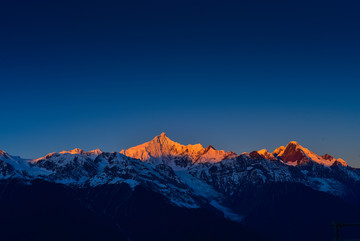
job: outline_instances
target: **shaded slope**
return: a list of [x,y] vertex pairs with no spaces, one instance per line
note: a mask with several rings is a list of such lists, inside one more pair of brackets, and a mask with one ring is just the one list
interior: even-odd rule
[[77,199],[65,186],[57,184],[36,181],[34,185],[24,185],[14,180],[9,183],[5,183],[0,184],[0,209],[1,217],[0,221],[1,233],[1,240],[32,241],[46,241],[50,240],[57,241],[61,241],[65,240],[70,241],[86,240],[91,241],[112,240],[116,241],[127,240],[127,236],[119,229],[115,225],[112,221],[103,215],[98,214],[90,210],[77,201]]
[[[289,240],[296,241],[306,240],[313,241],[325,241],[332,240],[333,236],[333,230],[330,226],[332,222],[339,220],[343,222],[358,222],[360,217],[360,211],[359,207],[350,204],[340,199],[326,193],[315,191],[300,184],[288,183],[274,183],[250,188],[245,190],[236,197],[229,198],[231,202],[230,206],[237,207],[243,212],[247,212],[245,216],[245,223],[255,228],[277,240],[281,240],[285,241]],[[359,229],[357,237],[360,237]]]
[[240,224],[224,219],[219,212],[214,209],[188,209],[173,206],[161,195],[145,189],[140,186],[133,189],[127,184],[97,186],[96,188],[80,189],[67,188],[63,185],[38,181],[34,181],[32,185],[26,185],[14,180],[10,182],[0,184],[0,211],[5,218],[0,219],[1,235],[1,240],[24,240],[28,241],[57,240],[84,240],[88,241],[109,240],[131,240],[140,241],[145,240],[174,241],[186,240],[190,241],[201,240],[207,241],[238,240],[267,240]]

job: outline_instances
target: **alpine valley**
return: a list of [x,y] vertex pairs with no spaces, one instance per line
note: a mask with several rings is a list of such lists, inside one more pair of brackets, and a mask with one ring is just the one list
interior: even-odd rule
[[49,154],[37,159],[25,159],[0,151],[0,240],[88,240],[158,240],[162,241],[195,240],[280,240],[284,241],[299,240],[331,240],[333,235],[331,223],[336,220],[351,222],[360,220],[360,169],[351,167],[343,160],[327,154],[319,155],[293,141],[269,153],[266,149],[239,154],[216,149],[212,146],[204,147],[200,144],[192,145],[182,145],[169,139],[166,134],[162,133],[149,142],[119,152],[107,153],[98,149],[88,152],[78,149]]

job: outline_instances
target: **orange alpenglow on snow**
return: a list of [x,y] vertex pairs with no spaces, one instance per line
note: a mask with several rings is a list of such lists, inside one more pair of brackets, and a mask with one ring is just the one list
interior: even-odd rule
[[143,144],[130,148],[126,150],[122,150],[120,153],[133,158],[139,159],[143,161],[147,161],[155,163],[164,163],[168,164],[175,159],[175,166],[181,166],[185,167],[189,164],[200,163],[208,162],[213,163],[219,162],[227,158],[235,157],[237,155],[232,152],[226,152],[222,150],[217,150],[211,146],[205,148],[200,144],[190,145],[182,145],[169,139],[165,133],[161,133],[152,140]]
[[[233,159],[239,156],[235,153],[230,151],[218,150],[211,145],[205,148],[200,144],[195,144],[183,145],[173,141],[163,132],[152,140],[143,144],[120,151],[120,153],[129,157],[141,160],[141,161],[156,164],[166,164],[170,166],[174,169],[181,169],[186,168],[194,164],[209,163],[217,163],[227,159]],[[333,165],[349,166],[342,158],[337,159],[329,154],[321,156],[305,148],[295,141],[291,141],[285,146],[287,147],[281,146],[271,153],[264,149],[247,153],[245,152],[241,155],[245,155],[253,159],[265,159],[271,161],[280,161],[285,164],[293,166],[304,165],[313,162],[329,167]],[[93,150],[87,152],[78,148],[68,151],[64,151],[57,153],[51,153],[42,158],[31,160],[31,162],[36,162],[40,160],[49,158],[55,155],[84,155],[95,158],[97,156],[103,153],[100,149]],[[0,154],[5,155],[5,152],[0,151]]]
[[261,158],[269,160],[273,160],[274,161],[278,159],[273,155],[274,154],[269,152],[265,149],[261,149],[263,150],[254,151],[250,153],[249,154],[250,157],[256,159]]
[[103,152],[99,149],[96,149],[91,151],[85,152],[84,150],[77,148],[74,149],[69,151],[65,151],[65,150],[59,153],[60,154],[70,154],[77,155],[75,154],[91,155],[99,155]]
[[341,158],[337,159],[330,155],[326,154],[322,156],[320,156],[311,151],[306,148],[302,147],[300,144],[295,141],[290,141],[286,147],[280,147],[275,150],[272,154],[277,156],[281,158],[285,164],[294,166],[308,163],[312,161],[325,166],[332,166],[332,165],[337,163],[343,165],[343,166],[347,166],[348,164],[343,160]]
[[68,151],[66,151],[64,150],[58,153],[54,152],[50,153],[43,157],[35,159],[30,160],[30,162],[35,163],[41,160],[50,158],[56,155],[62,154],[61,155],[67,154],[72,155],[80,155],[91,156],[95,157],[103,153],[102,150],[98,149],[96,149],[91,151],[87,151],[87,152],[79,148],[75,148],[75,149]]
[[[120,153],[133,158],[139,159],[143,161],[158,164],[164,163],[176,168],[181,167],[186,167],[192,164],[207,163],[216,163],[226,159],[231,159],[237,157],[237,154],[233,152],[227,152],[223,150],[217,150],[213,147],[211,145],[205,148],[200,144],[190,145],[182,145],[169,139],[165,133],[157,136],[152,140],[143,144],[121,151]],[[255,159],[265,159],[277,162],[278,158],[285,164],[294,166],[308,164],[306,163],[314,162],[328,167],[337,164],[347,166],[347,164],[344,160],[335,158],[327,154],[320,156],[303,147],[295,141],[290,141],[286,147],[282,146],[276,149],[271,153],[264,149],[243,154]]]

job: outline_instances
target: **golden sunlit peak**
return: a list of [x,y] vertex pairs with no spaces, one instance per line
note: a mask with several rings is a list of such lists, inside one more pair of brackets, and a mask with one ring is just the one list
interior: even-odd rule
[[214,150],[218,150],[215,148],[211,145],[210,145],[204,150],[207,151],[211,149]]
[[346,167],[347,166],[348,166],[347,162],[342,159],[343,158],[338,158],[337,161],[341,164]]
[[75,148],[75,149],[69,151],[65,151],[65,150],[59,153],[62,154],[67,154],[65,153],[72,154],[81,154],[85,152],[83,150],[79,148]]
[[263,149],[256,151],[260,154],[264,154],[268,153],[267,149]]
[[296,141],[291,141],[287,144],[289,145],[293,145],[300,146],[300,144]]
[[178,168],[178,164],[177,164],[168,158],[173,157],[183,157],[189,162],[182,165],[187,165],[190,163],[206,163],[204,162],[213,163],[219,162],[227,158],[234,157],[237,155],[232,152],[226,152],[223,150],[216,150],[213,146],[209,146],[205,149],[201,144],[197,144],[193,145],[191,144],[185,145],[175,142],[168,138],[164,131],[161,134],[157,136],[152,140],[134,147],[132,147],[126,150],[122,150],[120,153],[133,158],[139,159],[143,161],[149,161],[155,163],[165,163],[175,168]]
[[163,132],[158,136],[161,138],[168,138],[165,132]]
[[102,150],[98,149],[97,149],[90,151],[86,152],[83,150],[79,148],[75,148],[75,149],[69,151],[65,151],[65,150],[59,153],[62,154],[69,154],[76,155],[74,154],[89,155],[98,155],[102,153]]
[[167,136],[165,132],[162,132],[162,133],[154,138],[154,140],[159,140],[160,142],[171,141],[169,137]]
[[98,148],[98,149],[93,150],[86,153],[98,155],[104,152],[102,150]]

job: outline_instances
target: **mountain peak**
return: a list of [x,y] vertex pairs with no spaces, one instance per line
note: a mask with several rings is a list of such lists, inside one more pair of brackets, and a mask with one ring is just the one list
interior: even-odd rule
[[263,159],[272,160],[276,160],[276,159],[273,154],[268,152],[267,149],[260,149],[262,150],[254,151],[248,154],[251,158],[256,159]]
[[1,150],[0,151],[0,155],[4,156],[6,153],[5,151]]
[[211,149],[214,150],[218,150],[215,148],[211,145],[210,144],[207,148],[206,146],[205,152],[206,152]]
[[323,155],[325,156],[320,156],[306,148],[305,148],[295,141],[290,141],[285,148],[279,148],[272,152],[282,159],[284,163],[295,166],[298,165],[302,165],[313,162],[326,166],[330,166],[332,165],[337,161],[344,166],[348,166],[346,162],[342,160],[338,160],[331,156],[327,154]]
[[346,166],[344,167],[348,166],[347,162],[342,159],[343,158],[339,158],[335,160],[337,161],[334,163],[339,163],[344,166]]
[[224,151],[220,150],[216,150],[213,146],[209,145],[206,149],[200,144],[190,145],[183,145],[173,141],[169,139],[165,133],[163,132],[150,141],[134,147],[130,148],[126,150],[122,150],[120,153],[133,158],[139,159],[143,161],[157,164],[160,163],[164,163],[176,168],[179,167],[185,167],[189,165],[194,163],[213,162],[218,162],[228,157],[232,157],[235,155],[232,153],[228,153]]
[[84,152],[85,151],[79,148],[75,148],[75,149],[68,151],[63,150],[63,151],[58,154],[83,154]]
[[171,141],[169,137],[167,136],[165,132],[160,133],[162,134],[156,136],[153,140],[154,141],[160,141],[158,142],[163,143]]
[[196,155],[203,152],[205,150],[201,144],[189,145],[182,145],[169,139],[167,135],[163,132],[150,141],[144,143],[140,145],[130,148],[126,150],[122,150],[120,153],[128,156],[134,158],[139,159],[143,161],[147,161],[156,162],[160,161],[160,163],[165,159],[176,156],[183,156],[181,155],[191,156]]
[[3,157],[7,159],[11,156],[6,152],[2,150],[0,150],[0,157]]
[[291,141],[287,144],[289,145],[300,146],[301,148],[301,145],[296,141]]
[[65,151],[65,150],[59,153],[60,154],[64,154],[81,155],[100,155],[102,152],[102,150],[98,149],[93,150],[86,152],[82,149],[78,148],[76,148],[74,149],[69,151]]
[[87,154],[94,155],[99,155],[103,153],[104,152],[100,149],[98,147],[97,149],[86,152]]
[[277,156],[278,155],[282,154],[285,149],[285,147],[283,146],[282,146],[278,147],[278,148],[274,150],[272,154]]

